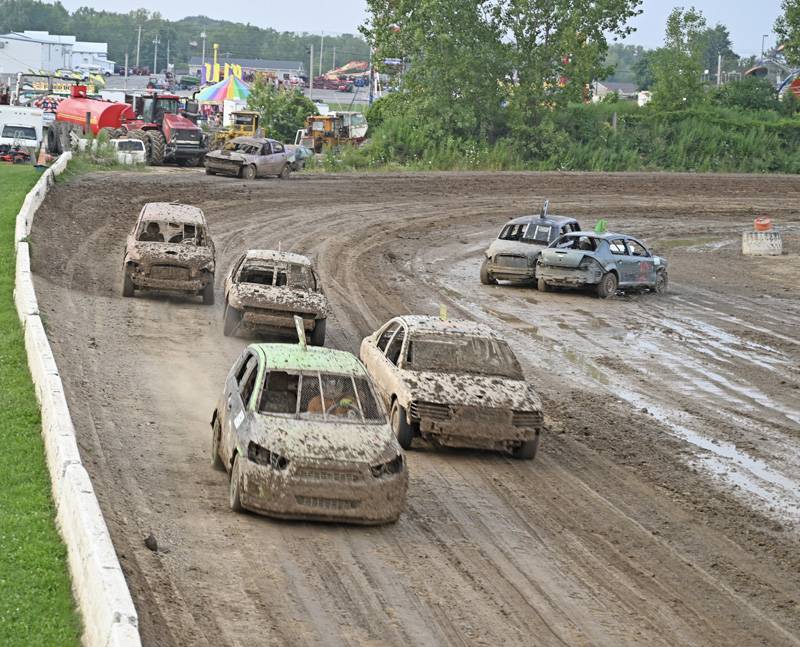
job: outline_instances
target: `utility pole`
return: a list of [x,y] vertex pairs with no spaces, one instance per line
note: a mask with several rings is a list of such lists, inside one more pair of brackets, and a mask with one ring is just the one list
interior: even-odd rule
[[124,88],[127,92],[128,74],[128,53],[127,50],[125,54],[124,75]]
[[765,40],[770,36],[767,34],[763,35],[762,36],[761,55],[761,59],[763,62],[765,51]]
[[310,52],[310,56],[309,79],[309,99],[313,101],[313,75],[314,53],[314,47],[311,43]]
[[166,63],[167,69],[169,69],[170,55],[170,42],[169,38],[167,42],[167,46]]
[[718,55],[717,77],[717,87],[721,87],[721,81],[722,59],[722,55],[720,52]]
[[155,39],[153,41],[154,47],[154,53],[153,74],[157,74],[157,59],[159,39],[157,34]]
[[201,56],[203,69],[205,66],[205,53],[206,39],[207,35],[205,31],[206,30],[203,30],[200,35],[200,36],[202,40],[202,54]]
[[319,74],[321,77],[322,73],[322,63],[324,47],[324,30],[321,35],[321,42],[319,56]]
[[369,71],[369,96],[368,105],[372,106],[374,98],[374,82],[373,59],[373,50],[374,49],[370,48]]
[[336,48],[334,45],[333,49],[332,62],[332,69],[336,69]]
[[140,62],[140,47],[141,37],[142,25],[139,25],[138,28],[137,42],[136,53],[136,66],[138,69]]

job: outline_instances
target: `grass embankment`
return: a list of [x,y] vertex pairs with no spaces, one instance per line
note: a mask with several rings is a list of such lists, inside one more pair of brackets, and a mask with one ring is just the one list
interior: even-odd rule
[[80,621],[73,602],[66,560],[66,551],[54,524],[55,509],[51,496],[51,486],[45,461],[39,410],[27,364],[22,331],[13,301],[15,263],[14,244],[15,218],[26,194],[40,176],[28,165],[0,166],[0,413],[0,544],[0,646],[56,645],[61,646],[79,645],[81,629]]

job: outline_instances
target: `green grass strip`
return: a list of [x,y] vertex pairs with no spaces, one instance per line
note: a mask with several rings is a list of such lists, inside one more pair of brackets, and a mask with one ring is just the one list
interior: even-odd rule
[[66,548],[60,538],[54,522],[55,512],[41,434],[41,418],[27,363],[22,330],[13,301],[15,264],[14,243],[15,218],[27,192],[32,188],[39,176],[30,165],[0,165],[0,443],[0,617],[0,646],[67,646],[80,644],[81,624],[73,600],[67,566]]

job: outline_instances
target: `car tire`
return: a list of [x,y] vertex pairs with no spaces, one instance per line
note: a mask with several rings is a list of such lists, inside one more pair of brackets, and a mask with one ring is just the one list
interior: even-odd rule
[[214,274],[210,272],[208,281],[204,287],[202,291],[202,299],[204,305],[214,305],[215,300],[214,287]]
[[255,179],[256,175],[256,168],[252,165],[243,166],[240,172],[240,177],[245,180],[249,181]]
[[618,280],[617,276],[613,271],[605,273],[596,287],[596,293],[599,298],[604,299],[609,298],[615,295],[618,287]]
[[224,329],[223,331],[225,336],[233,336],[237,331],[241,323],[242,317],[242,313],[228,305],[226,305],[224,317]]
[[289,178],[291,174],[291,170],[290,166],[287,164],[282,168],[281,172],[278,177],[284,180],[289,179]]
[[205,172],[208,176],[209,175],[213,176],[216,175],[216,172],[206,167]]
[[122,297],[133,297],[135,293],[135,287],[132,279],[129,273],[126,270],[123,275]]
[[488,272],[488,258],[484,258],[480,270],[480,280],[482,284],[487,285],[497,285],[497,280]]
[[408,423],[405,409],[395,400],[392,404],[390,419],[391,419],[391,425],[400,446],[405,450],[410,450],[414,434],[412,425]]
[[653,289],[656,294],[661,295],[665,294],[668,289],[668,283],[669,283],[667,271],[666,270],[662,270],[657,273],[655,285]]
[[320,319],[316,321],[315,326],[310,336],[310,343],[314,346],[324,346],[326,331],[326,319]]
[[534,438],[523,442],[517,447],[512,450],[511,454],[513,458],[521,460],[533,460],[537,454],[540,436],[540,433],[536,433]]
[[238,513],[244,512],[241,502],[241,489],[240,458],[238,452],[234,457],[230,474],[229,493],[229,505],[232,511]]
[[544,279],[542,278],[538,278],[537,283],[537,289],[541,292],[547,292],[548,290],[548,286]]
[[218,471],[224,471],[224,464],[220,456],[221,434],[221,427],[219,417],[216,417],[212,427],[212,451],[211,462],[214,469]]

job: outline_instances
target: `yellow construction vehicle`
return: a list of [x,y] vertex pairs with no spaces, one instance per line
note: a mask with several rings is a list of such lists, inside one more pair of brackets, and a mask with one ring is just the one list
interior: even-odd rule
[[320,154],[325,146],[337,146],[343,144],[359,144],[365,139],[368,127],[364,114],[360,112],[333,112],[323,115],[314,115],[307,117],[305,128],[297,131],[295,144],[307,147]]
[[228,127],[214,132],[211,149],[220,149],[224,147],[225,143],[236,137],[256,137],[259,129],[259,113],[251,111],[237,111],[231,113],[231,122]]

